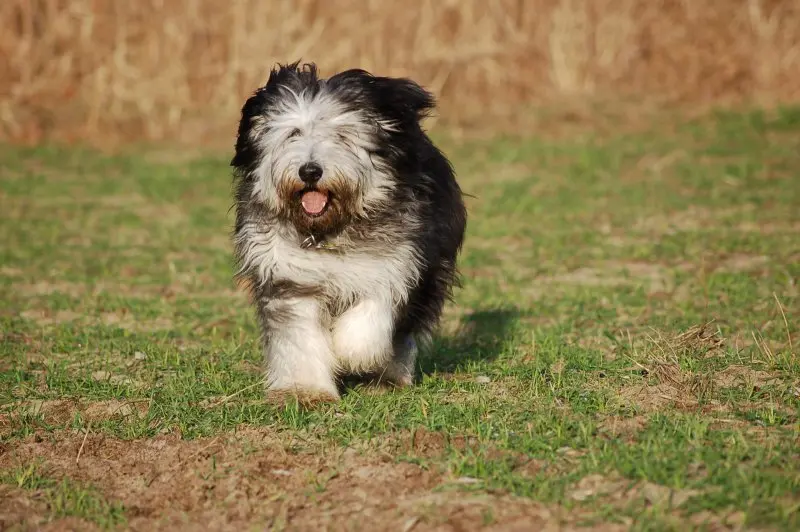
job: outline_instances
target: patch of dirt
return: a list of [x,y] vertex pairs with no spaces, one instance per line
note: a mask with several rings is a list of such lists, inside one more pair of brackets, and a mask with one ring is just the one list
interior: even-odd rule
[[0,484],[0,530],[8,530],[12,528],[12,525],[18,525],[25,522],[22,518],[29,515],[43,515],[47,509],[45,504],[30,493],[15,486]]
[[670,292],[674,287],[674,280],[667,268],[661,265],[639,262],[615,262],[611,261],[588,267],[583,267],[569,272],[548,276],[539,277],[537,281],[548,285],[559,284],[585,286],[601,286],[608,287],[632,285],[645,287],[649,293]]
[[788,234],[797,234],[800,230],[800,222],[796,222],[792,223],[787,221],[783,223],[767,222],[760,221],[756,222],[747,221],[739,223],[737,226],[738,231],[748,233],[755,233],[764,235],[779,234],[783,233]]
[[742,530],[746,520],[746,515],[743,511],[731,510],[717,514],[706,510],[692,515],[691,519],[691,523],[703,529],[712,530],[727,529]]
[[735,254],[725,258],[716,268],[721,271],[736,273],[741,272],[750,272],[763,269],[769,262],[769,257],[761,255]]
[[5,266],[1,266],[0,269],[0,276],[5,277],[21,277],[25,273],[24,270],[17,268]]
[[[104,293],[124,296],[128,298],[140,298],[145,299],[155,297],[170,299],[179,294],[186,294],[191,293],[193,298],[206,299],[234,299],[245,300],[244,291],[232,287],[228,289],[200,290],[196,288],[215,284],[194,274],[176,274],[170,284],[147,285],[139,284],[130,284],[106,281],[100,281],[91,285],[87,284],[62,281],[38,281],[34,283],[15,283],[14,288],[15,293],[28,297],[45,296],[57,293],[64,294],[74,297],[96,296]],[[40,316],[41,311],[32,310],[28,312],[32,319]]]
[[438,455],[442,453],[448,444],[448,440],[446,435],[440,432],[430,431],[421,427],[412,432],[408,438],[408,445],[407,452],[416,452],[423,456]]
[[32,309],[21,312],[21,316],[36,322],[40,325],[46,327],[74,322],[85,324],[101,324],[109,326],[114,326],[136,332],[149,332],[174,329],[174,324],[172,320],[166,317],[144,320],[139,319],[132,315],[124,312],[106,312],[91,316],[70,310],[61,310],[53,312],[45,309]]
[[82,314],[73,311],[61,310],[53,312],[46,310],[32,310],[34,309],[21,312],[21,317],[34,321],[43,326],[48,326],[75,321],[81,318]]
[[668,383],[661,383],[657,384],[644,384],[625,387],[618,391],[618,399],[621,403],[634,407],[637,413],[646,414],[661,411],[668,408],[693,409],[698,407],[699,403],[695,397],[685,395],[683,391]]
[[672,508],[680,507],[693,497],[700,494],[700,491],[689,489],[682,489],[678,490],[646,481],[634,482],[615,473],[610,475],[592,474],[581,479],[567,494],[572,499],[580,502],[592,499],[602,501],[618,507],[625,507],[634,504],[642,504],[646,506],[668,506]]
[[714,378],[716,384],[722,388],[728,388],[740,386],[750,386],[760,388],[766,385],[772,384],[781,379],[780,376],[771,372],[760,370],[745,366],[734,365],[726,368],[715,373]]
[[[184,441],[176,435],[166,435],[147,440],[122,441],[91,433],[87,436],[62,434],[42,442],[32,438],[0,450],[0,469],[19,467],[35,460],[44,460],[43,470],[49,478],[69,478],[84,485],[91,485],[108,500],[123,502],[130,530],[236,530],[257,526],[308,530],[343,529],[396,530],[569,530],[578,516],[555,506],[545,506],[534,501],[497,493],[470,494],[445,488],[455,483],[444,471],[396,461],[386,453],[359,453],[353,449],[332,448],[300,440],[266,429],[250,430],[213,438]],[[47,518],[40,509],[16,498],[0,498],[0,513],[8,526],[20,525],[35,526]],[[416,437],[418,444],[440,445],[426,433]],[[603,525],[597,530],[624,530],[623,526]]]
[[[735,431],[746,437],[749,441],[768,446],[776,445],[779,441],[787,439],[787,429],[759,425],[743,419],[716,418],[709,425],[710,429],[717,430]],[[749,403],[745,405],[740,405],[741,408],[749,408],[756,409],[764,405],[755,403]],[[800,445],[800,438],[795,438],[797,445]],[[792,434],[796,434],[795,430]]]
[[727,219],[753,210],[755,207],[749,205],[738,208],[720,209],[711,209],[697,206],[693,206],[685,210],[663,214],[659,214],[639,219],[633,226],[634,231],[643,233],[658,237],[676,234],[682,232],[692,232],[707,227],[719,226],[722,221]]
[[15,284],[15,292],[24,296],[42,296],[57,293],[68,295],[74,297],[78,297],[86,294],[88,290],[86,285],[62,281],[43,280],[32,283],[21,283]]
[[12,428],[15,419],[21,416],[41,416],[46,423],[52,425],[62,425],[69,422],[78,414],[86,421],[90,423],[100,422],[118,418],[140,417],[145,415],[149,408],[149,401],[128,401],[112,400],[89,402],[73,400],[31,400],[12,405],[10,410],[0,413],[0,437]]
[[148,332],[155,331],[170,330],[174,328],[174,323],[172,319],[164,317],[159,317],[154,319],[144,320],[137,319],[135,316],[125,313],[113,312],[115,313],[107,312],[99,315],[99,321],[105,325],[114,326],[133,331],[139,331]]
[[635,440],[637,435],[646,428],[648,421],[647,416],[641,415],[636,415],[632,417],[614,416],[607,416],[603,418],[599,424],[599,433],[610,437],[622,439],[630,442]]

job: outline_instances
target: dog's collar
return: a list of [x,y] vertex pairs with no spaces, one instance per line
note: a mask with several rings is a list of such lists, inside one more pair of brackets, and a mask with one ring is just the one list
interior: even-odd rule
[[324,238],[311,234],[301,241],[300,246],[303,249],[313,249],[331,251],[336,251],[338,247],[335,242],[332,242]]

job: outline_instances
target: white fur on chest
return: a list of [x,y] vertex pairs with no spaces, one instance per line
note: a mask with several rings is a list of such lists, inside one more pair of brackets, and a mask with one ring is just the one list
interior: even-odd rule
[[395,307],[406,301],[410,290],[414,285],[419,274],[419,265],[417,257],[411,244],[402,243],[393,245],[387,244],[380,254],[372,248],[369,252],[353,251],[342,253],[320,249],[302,249],[298,241],[290,240],[273,230],[259,230],[254,224],[245,227],[237,236],[244,249],[243,271],[256,271],[261,282],[289,281],[305,286],[318,288],[335,300],[342,303],[353,303],[362,299],[378,300]]

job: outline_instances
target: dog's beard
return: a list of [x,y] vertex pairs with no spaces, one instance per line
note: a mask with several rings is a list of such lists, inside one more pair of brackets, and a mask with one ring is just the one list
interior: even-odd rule
[[319,237],[334,235],[345,229],[357,216],[359,205],[359,188],[344,178],[333,176],[324,179],[314,185],[308,185],[299,180],[291,178],[282,179],[278,186],[279,209],[282,218],[294,226],[301,235]]

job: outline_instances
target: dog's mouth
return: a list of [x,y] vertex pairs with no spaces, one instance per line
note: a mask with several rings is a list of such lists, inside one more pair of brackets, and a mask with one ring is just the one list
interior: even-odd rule
[[329,192],[316,189],[303,189],[299,193],[300,204],[305,214],[311,217],[316,217],[324,214],[330,203],[331,196]]

